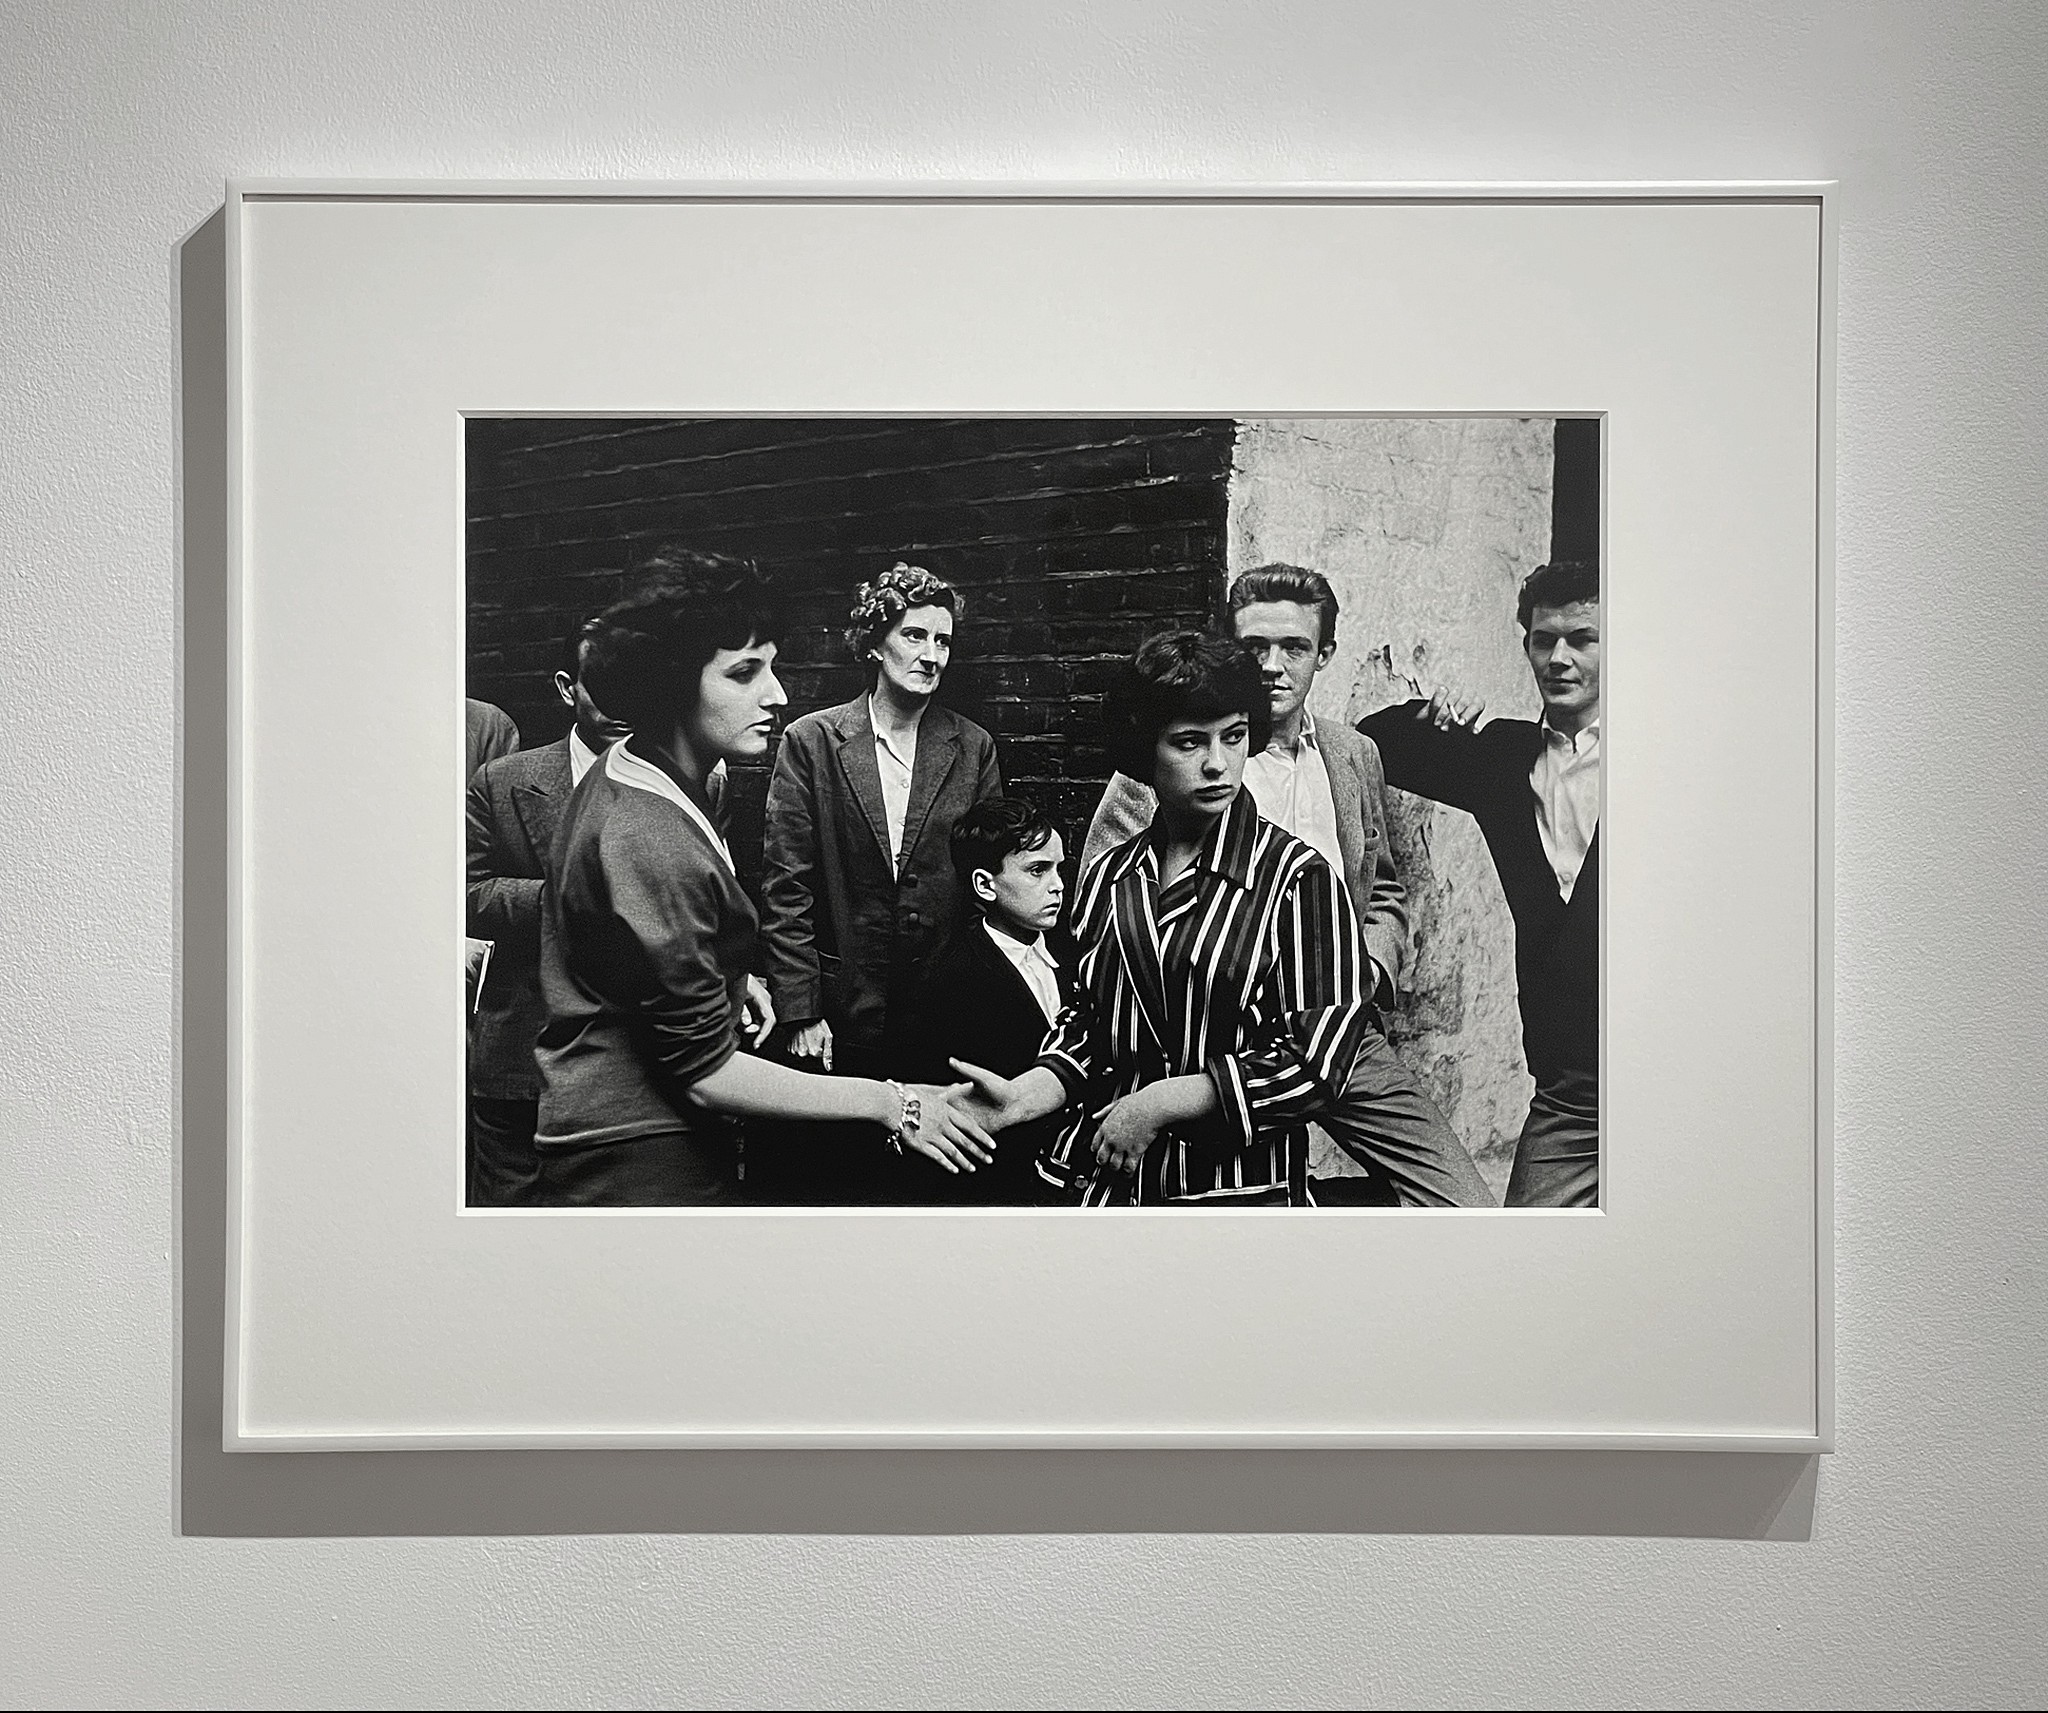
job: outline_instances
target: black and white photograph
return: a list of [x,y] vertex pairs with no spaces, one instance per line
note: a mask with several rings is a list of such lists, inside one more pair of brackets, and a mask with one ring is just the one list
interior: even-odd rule
[[477,418],[466,423],[468,1106],[464,1200],[471,1209],[654,1207],[1595,1209],[1600,1205],[1601,425],[1598,417]]

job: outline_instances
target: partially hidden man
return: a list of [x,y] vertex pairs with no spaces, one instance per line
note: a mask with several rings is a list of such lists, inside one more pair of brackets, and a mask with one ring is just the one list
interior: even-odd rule
[[[778,1043],[790,1059],[846,1075],[897,1075],[910,1045],[907,1031],[933,958],[962,919],[963,894],[948,844],[953,825],[971,805],[1002,791],[995,746],[989,733],[936,700],[965,604],[955,587],[923,568],[900,562],[859,589],[845,637],[851,652],[871,673],[871,688],[849,701],[794,720],[782,741],[768,790],[764,838],[762,938],[765,972],[780,1025]],[[861,1201],[901,1199],[892,1160],[879,1152],[814,1148],[809,1159],[793,1162],[792,1200]]]
[[517,751],[521,745],[517,725],[504,710],[493,704],[465,696],[465,780],[473,778],[478,769],[490,761]]
[[1517,977],[1525,1059],[1535,1085],[1508,1185],[1506,1205],[1528,1207],[1598,1206],[1599,821],[1601,786],[1601,661],[1599,576],[1592,563],[1562,561],[1537,568],[1521,586],[1516,617],[1543,710],[1541,720],[1483,719],[1483,705],[1446,690],[1378,711],[1358,727],[1378,744],[1390,783],[1473,814],[1486,840],[1515,924]]
[[572,792],[596,760],[628,730],[596,708],[583,679],[591,623],[585,620],[570,631],[553,685],[574,716],[570,732],[558,742],[489,759],[471,777],[467,797],[467,932],[494,944],[471,1028],[468,1203],[475,1206],[523,1206],[531,1194],[541,1166],[533,1142],[541,1083],[533,1049],[545,1015],[539,985],[542,902],[548,851]]
[[[474,698],[465,697],[465,784],[488,762],[519,750],[520,738],[516,724],[502,708]],[[487,975],[492,946],[488,938],[478,936],[473,929],[466,937],[465,954],[468,1002],[473,1025],[475,1008],[480,999],[480,984]]]
[[[1238,576],[1228,595],[1232,632],[1254,657],[1269,698],[1272,736],[1244,765],[1244,787],[1264,818],[1314,848],[1345,881],[1369,953],[1368,995],[1372,1013],[1342,1101],[1317,1120],[1374,1184],[1404,1206],[1487,1207],[1495,1202],[1464,1144],[1385,1036],[1383,1012],[1396,998],[1413,966],[1408,905],[1387,839],[1382,762],[1373,741],[1336,722],[1316,720],[1307,706],[1314,683],[1335,652],[1339,605],[1324,575],[1298,566],[1272,563]],[[1151,790],[1120,771],[1112,777],[1087,832],[1085,866],[1150,822],[1155,800]]]

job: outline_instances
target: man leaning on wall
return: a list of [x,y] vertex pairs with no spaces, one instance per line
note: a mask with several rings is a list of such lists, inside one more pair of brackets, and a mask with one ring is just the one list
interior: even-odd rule
[[[1373,964],[1372,1020],[1340,1105],[1317,1118],[1339,1147],[1407,1207],[1491,1207],[1494,1199],[1457,1134],[1385,1037],[1383,1008],[1392,1003],[1412,963],[1407,900],[1389,849],[1381,761],[1372,741],[1335,722],[1317,722],[1307,707],[1314,682],[1335,651],[1339,605],[1322,573],[1274,563],[1243,573],[1229,590],[1229,619],[1234,636],[1254,655],[1271,701],[1272,735],[1265,749],[1245,764],[1244,783],[1262,816],[1315,848],[1345,881]],[[1120,773],[1113,775],[1091,822],[1084,845],[1083,868],[1149,824],[1154,805],[1150,789]]]
[[1599,820],[1601,793],[1601,665],[1599,572],[1591,562],[1559,561],[1536,568],[1520,587],[1516,618],[1543,708],[1542,720],[1484,719],[1483,704],[1447,688],[1371,714],[1357,729],[1377,743],[1391,784],[1472,813],[1486,840],[1515,924],[1518,995],[1527,1065],[1535,1086],[1507,1188],[1506,1206],[1593,1207],[1598,1205]]

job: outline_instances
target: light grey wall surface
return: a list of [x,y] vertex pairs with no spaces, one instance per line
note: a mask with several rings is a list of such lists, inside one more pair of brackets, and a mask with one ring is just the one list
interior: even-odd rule
[[[2041,812],[2048,340],[2048,11],[2028,5],[1677,4],[919,6],[245,0],[164,8],[45,0],[0,17],[0,562],[0,767],[10,808],[0,831],[0,1697],[15,1705],[1363,1704],[2031,1705],[2048,1693],[2042,1247],[2048,898]],[[180,942],[179,246],[211,214],[227,175],[1394,179],[1840,178],[1838,980],[1840,1453],[1815,1469],[1709,1459],[883,1458],[237,1460],[175,1446]],[[1741,649],[1741,612],[1699,646]],[[218,652],[195,602],[191,660]]]
[[[1232,459],[1228,563],[1232,576],[1275,561],[1318,569],[1329,578],[1340,607],[1335,650],[1310,693],[1313,716],[1347,724],[1440,683],[1484,700],[1491,715],[1534,719],[1542,712],[1514,619],[1519,583],[1551,554],[1553,421],[1527,418],[1267,418],[1241,424]],[[1471,815],[1398,791],[1388,792],[1388,835],[1408,897],[1415,962],[1389,1029],[1399,1053],[1419,1073],[1497,1195],[1504,1193],[1532,1088],[1523,1060],[1512,920],[1485,841]],[[1349,1175],[1358,1170],[1317,1126],[1311,1164],[1319,1175]]]

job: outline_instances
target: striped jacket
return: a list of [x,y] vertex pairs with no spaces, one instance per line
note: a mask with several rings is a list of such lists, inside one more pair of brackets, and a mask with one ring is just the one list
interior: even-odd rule
[[[1240,793],[1194,863],[1163,892],[1149,829],[1115,847],[1087,869],[1072,907],[1079,995],[1057,1020],[1038,1061],[1059,1075],[1074,1115],[1039,1165],[1042,1176],[1086,1205],[1309,1205],[1307,1121],[1339,1100],[1367,1029],[1370,985],[1362,936],[1346,889],[1314,849],[1261,818],[1248,793]],[[1099,1170],[1090,1147],[1096,1121],[1113,1101],[1163,1077],[1206,1072],[1216,1087],[1221,1110],[1201,1124],[1159,1135],[1132,1178]]]

